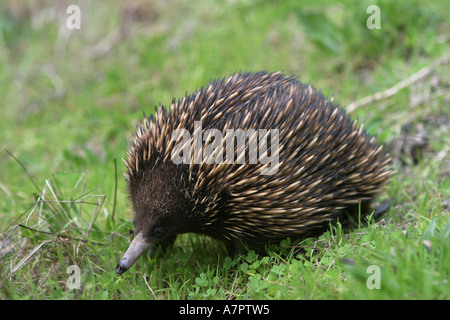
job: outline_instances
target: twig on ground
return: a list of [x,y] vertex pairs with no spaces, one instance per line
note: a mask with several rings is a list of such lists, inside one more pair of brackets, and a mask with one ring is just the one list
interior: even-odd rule
[[351,103],[346,107],[347,112],[352,112],[358,108],[380,100],[388,98],[393,96],[401,90],[420,80],[424,78],[430,74],[440,65],[448,63],[450,59],[450,53],[448,53],[443,56],[435,61],[430,65],[421,69],[407,78],[401,81],[392,87],[384,91],[374,93],[374,94],[363,98],[357,101]]
[[151,292],[155,300],[158,300],[154,292],[151,287],[150,288],[148,281],[147,282],[148,275],[146,274],[141,273],[143,272],[139,272],[143,277],[146,284],[146,285]]

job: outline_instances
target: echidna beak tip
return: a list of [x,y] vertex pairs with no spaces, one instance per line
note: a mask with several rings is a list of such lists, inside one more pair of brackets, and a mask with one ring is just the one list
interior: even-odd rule
[[127,271],[127,268],[124,266],[119,262],[117,265],[116,269],[116,273],[119,274],[121,274]]

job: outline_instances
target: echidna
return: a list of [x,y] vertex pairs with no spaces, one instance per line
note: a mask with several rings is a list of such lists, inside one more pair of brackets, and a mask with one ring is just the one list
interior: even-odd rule
[[227,78],[213,80],[209,85],[178,101],[173,100],[169,112],[163,106],[153,115],[139,123],[125,161],[127,169],[125,175],[135,212],[135,236],[124,256],[117,266],[117,273],[124,273],[148,249],[160,244],[164,248],[173,243],[177,235],[190,232],[204,234],[224,241],[230,251],[249,249],[262,253],[268,243],[278,243],[289,236],[292,240],[318,235],[326,230],[331,222],[362,212],[369,212],[371,201],[391,176],[390,159],[357,122],[351,121],[344,111],[311,86],[300,83],[295,77],[274,73],[259,72],[255,73],[236,73]]

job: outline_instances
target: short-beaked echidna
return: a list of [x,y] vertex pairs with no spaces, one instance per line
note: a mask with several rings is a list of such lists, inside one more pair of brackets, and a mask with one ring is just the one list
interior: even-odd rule
[[123,273],[148,249],[156,245],[169,246],[178,234],[191,232],[203,234],[225,241],[228,249],[241,251],[245,247],[262,253],[268,243],[278,243],[289,236],[292,240],[318,235],[326,230],[330,223],[356,213],[369,211],[371,201],[391,176],[390,159],[360,125],[350,119],[343,110],[309,85],[302,84],[293,77],[275,73],[258,72],[254,73],[236,73],[227,78],[214,80],[209,85],[178,101],[173,100],[169,111],[161,106],[154,116],[146,117],[139,123],[125,160],[130,197],[135,211],[135,237],[117,267],[117,273]]

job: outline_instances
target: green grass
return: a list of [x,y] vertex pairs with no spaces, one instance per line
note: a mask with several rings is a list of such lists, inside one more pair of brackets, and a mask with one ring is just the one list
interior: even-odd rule
[[[139,5],[139,10],[125,9],[117,0],[104,3],[78,1],[83,15],[81,29],[70,33],[65,27],[66,9],[47,1],[7,1],[0,9],[0,132],[2,139],[0,158],[0,299],[450,299],[450,218],[449,214],[450,184],[450,124],[448,62],[441,65],[431,74],[391,96],[358,109],[350,116],[364,120],[366,129],[388,148],[394,158],[396,174],[379,199],[393,198],[391,207],[381,221],[362,221],[356,230],[345,230],[338,225],[320,237],[293,243],[287,240],[264,257],[249,252],[247,256],[228,257],[222,244],[206,237],[190,234],[179,237],[173,248],[158,258],[142,257],[126,274],[115,275],[115,267],[132,238],[132,208],[127,198],[121,161],[137,120],[141,119],[143,110],[149,115],[160,102],[168,106],[171,100],[206,84],[209,80],[238,71],[281,70],[315,86],[345,106],[368,95],[388,89],[449,52],[449,19],[445,0],[427,4],[417,1],[354,1],[309,3],[300,1],[154,1]],[[366,29],[366,7],[376,3],[381,9],[381,30]],[[76,264],[80,269],[80,288],[71,290],[67,268]],[[380,269],[380,289],[370,289],[367,284],[372,274],[370,265]],[[117,41],[112,40],[114,34],[123,34]]]

